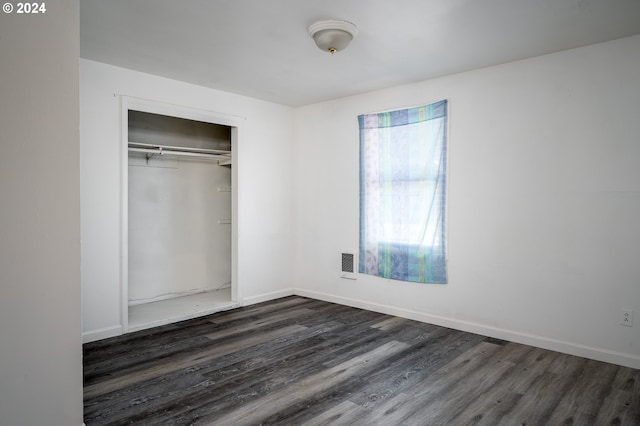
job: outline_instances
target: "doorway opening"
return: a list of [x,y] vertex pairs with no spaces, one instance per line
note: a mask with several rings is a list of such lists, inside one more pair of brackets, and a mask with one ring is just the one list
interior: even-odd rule
[[123,332],[131,332],[239,307],[237,276],[237,223],[236,152],[239,118],[204,111],[130,98],[122,98],[122,190],[122,272],[121,279]]

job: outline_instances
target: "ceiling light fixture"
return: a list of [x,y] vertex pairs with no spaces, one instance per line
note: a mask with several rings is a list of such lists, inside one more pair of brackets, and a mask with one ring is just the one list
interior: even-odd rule
[[321,50],[326,51],[332,54],[345,49],[358,32],[357,27],[351,22],[335,20],[326,20],[316,22],[309,26],[308,31],[309,35],[313,38],[316,44]]

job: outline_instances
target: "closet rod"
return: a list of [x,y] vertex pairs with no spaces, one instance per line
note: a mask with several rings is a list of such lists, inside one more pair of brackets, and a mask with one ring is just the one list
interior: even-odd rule
[[166,150],[185,152],[193,152],[209,154],[231,155],[231,151],[223,150],[199,148],[163,145],[142,143],[130,141],[128,144],[129,149],[130,148],[159,149]]
[[129,147],[128,150],[130,152],[136,152],[149,154],[154,155],[166,155],[185,156],[206,158],[213,159],[224,160],[228,160],[231,158],[227,155],[215,154],[211,154],[195,152],[179,151],[172,150],[159,148],[154,149],[152,148],[139,148]]

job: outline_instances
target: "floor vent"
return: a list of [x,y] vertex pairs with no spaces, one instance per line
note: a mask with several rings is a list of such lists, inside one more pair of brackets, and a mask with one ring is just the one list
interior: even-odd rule
[[341,255],[341,262],[340,277],[348,279],[356,279],[356,270],[355,272],[356,264],[356,255],[354,251],[342,250]]

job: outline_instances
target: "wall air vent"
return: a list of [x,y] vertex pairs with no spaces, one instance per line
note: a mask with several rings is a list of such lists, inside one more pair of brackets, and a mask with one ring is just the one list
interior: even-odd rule
[[340,277],[348,279],[356,279],[356,255],[355,251],[343,250],[341,252],[341,256]]

